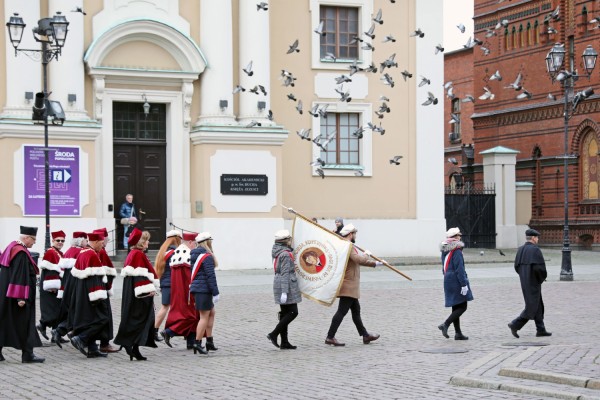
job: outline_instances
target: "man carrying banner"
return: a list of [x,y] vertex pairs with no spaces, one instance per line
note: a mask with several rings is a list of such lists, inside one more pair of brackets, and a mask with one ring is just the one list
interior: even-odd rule
[[[369,259],[370,254],[367,250],[363,255],[353,246],[351,250],[348,262],[346,268],[342,285],[338,293],[339,301],[338,309],[332,320],[325,342],[326,344],[336,346],[345,346],[345,344],[338,341],[335,337],[337,331],[346,314],[350,310],[352,314],[352,319],[359,333],[363,338],[363,343],[368,344],[372,341],[376,340],[381,336],[378,334],[370,334],[364,326],[361,319],[359,298],[360,296],[360,266],[376,267],[384,264],[380,261],[374,261]],[[341,230],[339,235],[347,241],[354,243],[356,239],[357,229],[351,224],[347,224]]]

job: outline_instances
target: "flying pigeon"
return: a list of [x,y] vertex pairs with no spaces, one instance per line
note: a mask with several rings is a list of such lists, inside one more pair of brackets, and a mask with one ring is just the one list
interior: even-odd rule
[[555,101],[556,99],[556,98],[552,93],[548,93],[547,99],[552,100],[550,101]]
[[438,100],[433,93],[429,92],[428,93],[428,97],[426,101],[422,103],[423,106],[427,106],[432,104],[435,105],[438,103]]
[[386,102],[383,102],[380,106],[378,111],[381,113],[386,112],[384,113],[389,113],[391,110],[389,106],[388,106]]
[[325,166],[326,163],[321,158],[317,158],[317,160],[310,162],[310,165],[313,166]]
[[385,130],[381,125],[381,123],[379,126],[375,125],[370,122],[367,123],[372,132],[377,132],[383,135],[385,134]]
[[287,96],[288,99],[294,101],[294,102],[298,100],[297,99],[293,93],[289,93]]
[[250,61],[248,65],[244,68],[243,67],[243,71],[249,76],[251,76],[255,73],[252,70],[253,65],[253,61]]
[[460,31],[461,33],[465,33],[466,28],[464,24],[463,23],[459,23],[457,26],[457,27]]
[[329,52],[327,52],[324,58],[326,60],[327,60],[331,61],[336,62],[337,58],[333,53]]
[[521,87],[522,74],[519,72],[514,82],[505,87],[505,89],[507,88],[511,88],[518,91],[521,90],[522,86]]
[[418,87],[421,87],[425,85],[430,85],[431,82],[430,79],[427,78],[421,75],[421,80],[418,85]]
[[396,42],[396,39],[390,34],[385,36],[383,41],[381,42],[383,43],[390,42],[390,41],[394,43]]
[[327,118],[327,109],[329,105],[330,104],[326,104],[322,105],[318,110],[318,114],[323,118]]
[[325,36],[327,34],[323,31],[324,27],[324,22],[325,21],[321,20],[317,28],[317,29],[314,30],[314,32],[321,36]]
[[325,178],[325,176],[324,172],[321,168],[317,168],[316,171],[319,176],[323,179]]
[[316,104],[307,112],[311,115],[316,118],[319,116],[318,110],[319,106],[320,105]]
[[488,87],[484,87],[484,93],[480,96],[479,97],[480,100],[493,100],[495,96],[490,90]]
[[368,72],[376,73],[378,69],[375,67],[374,63],[371,63],[370,65],[363,69],[363,71]]
[[262,126],[262,124],[261,123],[256,121],[257,120],[252,120],[248,125],[247,123],[246,127],[249,128],[256,126]]
[[498,69],[495,73],[490,76],[489,80],[495,80],[502,81],[502,77],[499,70]]
[[343,74],[340,76],[335,78],[336,84],[340,85],[341,84],[348,82],[352,82],[352,79],[344,74]]
[[375,24],[373,23],[369,29],[368,31],[364,32],[365,35],[372,39],[376,38],[375,37],[374,31],[375,29]]
[[531,93],[524,88],[522,89],[523,91],[515,98],[520,99],[531,99],[532,97],[532,93]]
[[382,18],[382,11],[380,7],[376,15],[373,19],[373,21],[381,25],[384,22]]
[[81,8],[83,7],[77,7],[73,10],[70,11],[73,12],[78,12],[84,15],[84,16],[88,14]]
[[486,32],[485,37],[488,38],[492,37],[497,35],[497,32],[495,30],[491,29],[487,29]]
[[375,47],[370,43],[366,42],[362,42],[364,43],[362,47],[361,45],[361,49],[366,50],[375,51]]
[[299,137],[304,140],[311,141],[310,136],[311,129],[310,128],[308,129],[301,128],[300,131],[298,131],[296,132]]
[[451,113],[451,119],[449,120],[449,124],[451,124],[460,123],[460,119],[457,113]]
[[341,96],[340,99],[341,102],[349,102],[353,99],[350,96],[350,95],[349,91],[344,92],[343,89],[343,87],[341,85],[340,89],[336,88],[334,90]]
[[396,53],[394,53],[387,58],[387,59],[380,63],[381,71],[383,72],[387,66],[388,69],[389,68],[394,67],[398,68],[398,64],[395,60]]
[[418,37],[422,38],[426,35],[425,34],[419,27],[417,30],[413,31],[410,35],[410,37]]
[[262,10],[266,11],[267,9],[268,11],[268,3],[266,2],[261,2],[256,5],[257,7],[257,11]]
[[387,96],[383,95],[382,94],[379,98],[380,101],[385,101],[389,102],[390,100]]
[[296,109],[302,116],[303,112],[303,105],[302,100],[299,100],[296,106]]
[[403,156],[398,155],[389,160],[390,164],[400,165],[400,159],[404,158],[403,157]]
[[380,78],[386,86],[387,84],[393,88],[394,87],[395,83],[393,79],[388,73],[384,73],[382,77]]
[[409,71],[405,70],[401,72],[402,76],[405,82],[408,78],[412,78],[413,75],[409,72]]
[[500,249],[498,249],[499,253],[501,256],[505,256],[505,253]]
[[358,139],[362,139],[364,135],[364,128],[362,127],[360,127],[353,132],[352,131],[352,135],[357,137]]
[[273,114],[272,110],[268,110],[267,119],[271,121],[273,121]]
[[445,49],[444,48],[441,44],[437,44],[439,45],[436,45],[435,50],[435,54],[437,54],[441,52],[444,52]]
[[469,94],[467,94],[461,101],[461,102],[466,103],[466,102],[470,102],[474,103],[475,101],[475,100],[473,96]]
[[240,92],[244,92],[246,89],[239,85],[236,85],[236,88],[235,86],[232,93],[235,94],[239,93]]
[[500,21],[499,21],[495,27],[496,30],[501,28],[502,27],[506,28],[507,27],[509,23],[508,19],[504,19]]
[[455,157],[449,157],[447,160],[448,162],[454,164],[452,165],[457,165],[458,163],[458,162]]
[[290,54],[296,52],[300,52],[300,49],[298,48],[299,44],[299,40],[297,38],[293,43],[292,45],[289,45],[289,48],[286,54]]
[[354,173],[355,176],[359,177],[364,176],[364,172],[361,170],[356,170]]

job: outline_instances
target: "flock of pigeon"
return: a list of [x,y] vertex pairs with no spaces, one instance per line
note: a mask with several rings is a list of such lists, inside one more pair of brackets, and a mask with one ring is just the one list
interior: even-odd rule
[[[348,66],[349,72],[335,77],[336,88],[335,92],[339,94],[338,102],[352,102],[350,90],[344,88],[344,84],[352,82],[352,76],[357,73],[376,73],[380,71],[380,79],[383,84],[393,88],[396,82],[390,73],[392,68],[398,68],[398,64],[395,60],[396,53],[393,53],[377,66],[373,63],[365,67],[361,67],[356,60]],[[350,44],[355,44],[365,51],[375,52],[374,40],[376,36],[376,27],[384,24],[382,9],[379,9],[377,13],[373,16],[370,28],[366,31],[353,37]],[[328,133],[323,132],[311,138],[311,128],[305,129],[303,128],[296,132],[301,140],[310,141],[323,152],[327,152],[328,145],[336,140],[337,134],[335,130]],[[309,110],[305,110],[301,99],[297,99],[293,93],[289,93],[286,98],[295,103],[295,109],[301,116],[306,112],[316,118],[326,118],[328,104],[316,104]],[[351,133],[352,137],[362,139],[366,131],[370,130],[373,133],[385,134],[385,129],[381,123],[376,124],[369,121],[365,126],[360,126]],[[381,103],[374,113],[379,120],[392,110],[388,104],[390,99],[383,95],[378,99]],[[279,76],[283,86],[293,88],[297,79],[292,72],[283,68]],[[310,162],[319,176],[325,178],[324,168],[326,163],[323,159],[319,158]],[[325,21],[321,20],[313,32],[320,37],[326,36]],[[295,54],[301,51],[298,38],[289,47],[286,54]],[[265,89],[262,85],[258,85],[247,91],[251,93],[267,95]],[[328,52],[321,59],[336,63],[339,59],[335,54]],[[257,5],[257,12],[268,10],[269,3],[260,1]],[[396,40],[392,34],[386,34],[381,43],[395,43]],[[395,155],[389,161],[390,165],[400,165],[401,155]],[[252,76],[252,60],[242,69],[248,76]],[[400,73],[405,82],[414,75],[407,70]],[[246,88],[237,85],[233,90],[234,94],[246,92]],[[419,87],[432,84],[429,79],[422,77]],[[425,35],[420,29],[409,35],[421,38]],[[260,122],[253,120],[246,127],[261,126]],[[363,171],[359,170],[354,172],[356,176],[363,176]],[[435,52],[443,52],[444,48],[438,45]],[[269,109],[269,120],[274,117]],[[434,99],[431,104],[437,104],[437,99]],[[397,0],[390,0],[392,4]]]

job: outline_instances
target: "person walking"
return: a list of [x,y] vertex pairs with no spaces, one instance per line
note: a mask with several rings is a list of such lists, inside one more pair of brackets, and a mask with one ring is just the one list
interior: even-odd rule
[[96,233],[87,233],[89,247],[80,251],[74,266],[71,270],[72,279],[68,286],[73,286],[68,313],[68,318],[73,331],[70,343],[88,358],[107,357],[107,353],[99,350],[95,340],[112,340],[111,315],[108,305],[107,281],[106,272],[99,257],[99,253],[103,245],[104,238],[102,234]]
[[[295,272],[293,250],[291,246],[292,238],[288,230],[280,230],[275,233],[275,241],[272,247],[272,257],[274,261],[274,273],[273,290],[275,303],[280,305],[279,322],[272,332],[268,333],[267,337],[273,345],[281,349],[295,349],[298,347],[291,344],[288,339],[288,326],[298,315],[298,304],[302,299]],[[277,344],[278,336],[281,336],[281,345]]]
[[161,306],[155,317],[154,336],[154,341],[162,341],[163,339],[158,333],[161,325],[166,317],[170,307],[171,301],[171,272],[170,261],[177,248],[181,245],[182,237],[182,233],[178,230],[172,230],[166,233],[166,239],[161,246],[155,258],[155,270],[160,280],[161,296]]
[[[98,253],[101,262],[106,274],[107,280],[107,292],[108,296],[106,300],[108,307],[110,319],[109,325],[110,329],[110,337],[113,337],[113,322],[112,309],[110,299],[114,295],[113,286],[113,282],[116,276],[117,272],[106,250],[106,246],[108,243],[108,232],[106,228],[100,228],[93,231],[93,233],[102,235],[103,239],[103,243],[102,247]],[[111,345],[109,340],[103,339],[100,343],[100,351],[108,353],[118,352],[120,350]]]
[[172,348],[171,338],[175,336],[185,336],[187,343],[187,349],[193,349],[196,335],[196,329],[198,325],[199,315],[196,310],[193,296],[190,296],[191,271],[190,252],[197,247],[196,239],[197,233],[193,232],[186,232],[182,234],[181,243],[171,254],[167,253],[167,259],[171,272],[171,283],[170,306],[164,330],[160,333],[166,345]]
[[138,217],[135,205],[133,202],[133,195],[128,193],[125,197],[126,201],[121,204],[119,211],[120,221],[124,228],[123,233],[123,247],[126,251],[128,248],[128,237],[127,233],[129,228],[137,223]]
[[38,267],[28,250],[36,243],[37,227],[20,226],[20,235],[18,240],[10,242],[0,257],[0,362],[5,360],[2,351],[3,347],[12,347],[22,351],[22,363],[42,363],[46,360],[33,354],[33,347],[43,347],[35,326],[36,296],[36,277],[39,273]]
[[542,252],[537,245],[539,240],[540,233],[532,228],[525,231],[526,239],[526,243],[519,248],[516,255],[514,265],[515,270],[519,276],[524,300],[525,302],[525,308],[518,317],[508,324],[509,329],[514,337],[519,338],[518,332],[529,320],[533,319],[536,326],[536,337],[543,337],[552,336],[552,333],[546,330],[544,322],[544,305],[542,297],[542,283],[547,279],[547,272],[545,263]]
[[200,315],[196,330],[196,339],[193,345],[194,355],[197,351],[201,354],[208,354],[208,350],[202,345],[202,339],[207,333],[207,344],[209,340],[208,337],[213,334],[207,329],[212,329],[214,322],[214,306],[219,300],[219,291],[216,280],[214,259],[206,245],[201,245],[191,251],[191,256],[190,263],[192,267],[191,277],[190,294],[194,296],[196,308]]
[[438,326],[445,338],[449,338],[448,331],[449,326],[453,323],[455,332],[454,340],[468,340],[468,337],[462,334],[460,323],[460,317],[467,309],[467,302],[474,300],[465,268],[462,250],[465,244],[460,240],[462,235],[459,228],[455,227],[449,229],[446,233],[446,238],[440,245],[442,264],[442,272],[444,276],[445,307],[452,307],[452,312],[443,324]]
[[332,231],[337,234],[341,236],[340,233],[341,231],[344,227],[344,222],[342,217],[336,217],[334,221],[335,225],[335,229]]
[[156,348],[157,346],[154,340],[154,296],[160,287],[159,280],[153,267],[145,253],[149,243],[150,233],[134,228],[129,237],[128,245],[132,248],[125,261],[121,276],[124,277],[121,310],[121,320],[117,335],[114,340],[115,344],[123,346],[131,359],[142,361],[148,359],[140,353],[139,347],[143,346]]
[[36,327],[39,333],[47,340],[49,340],[46,330],[47,327],[56,328],[59,322],[61,299],[57,296],[61,286],[61,282],[63,258],[63,254],[61,250],[63,248],[66,234],[62,231],[51,232],[52,246],[46,251],[40,264],[40,319]]
[[[370,334],[364,326],[361,317],[361,312],[359,300],[360,294],[360,266],[376,267],[384,264],[380,261],[376,261],[370,260],[370,252],[360,253],[356,247],[352,246],[346,268],[342,285],[338,293],[339,302],[337,311],[333,317],[325,342],[326,344],[336,346],[345,346],[345,343],[340,342],[334,337],[337,331],[346,314],[351,311],[353,321],[359,334],[363,339],[363,344],[368,344],[373,341],[377,340],[380,336],[379,334]],[[357,231],[353,224],[347,224],[340,230],[339,235],[345,240],[355,243]]]
[[[195,239],[198,247],[203,247],[212,257],[215,269],[218,268],[218,261],[215,254],[212,246],[213,240],[212,235],[208,232],[202,232],[197,235]],[[216,310],[214,306],[209,314],[209,318],[204,335],[206,338],[206,351],[217,351],[218,349],[214,344],[213,330],[214,326],[214,322],[216,314]]]

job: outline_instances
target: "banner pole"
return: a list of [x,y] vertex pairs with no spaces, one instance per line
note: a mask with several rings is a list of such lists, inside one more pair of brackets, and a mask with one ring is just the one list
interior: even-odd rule
[[[297,211],[290,207],[286,207],[282,203],[281,206],[291,213],[296,215],[310,223],[328,231],[333,234],[333,232],[331,232],[317,223],[308,218]],[[381,262],[383,265],[402,276],[407,280],[412,281],[412,278],[402,272],[389,264],[383,260],[371,254],[370,256],[377,261]],[[363,252],[365,250],[355,244],[353,244],[356,248]]]

